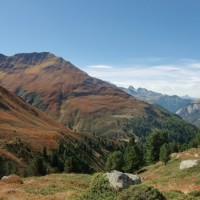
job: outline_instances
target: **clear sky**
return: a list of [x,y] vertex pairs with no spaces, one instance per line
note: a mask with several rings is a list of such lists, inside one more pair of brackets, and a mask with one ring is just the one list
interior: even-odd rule
[[200,98],[200,0],[0,0],[0,53],[7,55],[24,52],[40,52],[47,51],[68,60],[91,75],[116,84],[119,86],[125,86],[144,87],[155,91],[169,94],[188,95]]

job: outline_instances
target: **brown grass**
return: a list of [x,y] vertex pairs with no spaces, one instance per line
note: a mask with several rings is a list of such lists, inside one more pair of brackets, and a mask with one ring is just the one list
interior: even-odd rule
[[85,189],[89,187],[91,177],[89,175],[79,174],[53,174],[48,176],[40,177],[36,177],[24,178],[23,180],[24,184],[21,185],[17,184],[7,184],[1,181],[0,182],[0,199],[7,200],[13,199],[20,200],[71,200],[84,192]]

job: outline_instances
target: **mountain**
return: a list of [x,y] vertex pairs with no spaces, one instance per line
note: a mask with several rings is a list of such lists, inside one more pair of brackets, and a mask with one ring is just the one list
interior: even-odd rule
[[198,101],[193,103],[192,103],[187,106],[184,107],[177,111],[176,114],[180,116],[185,120],[190,123],[196,125],[199,129],[200,127],[200,101]]
[[58,147],[58,144],[55,138],[61,139],[65,136],[70,140],[75,140],[76,138],[71,130],[70,130],[61,124],[57,122],[52,119],[46,114],[42,112],[38,109],[26,103],[25,101],[4,89],[4,88],[0,87],[0,147],[1,147],[19,138],[25,143],[35,150],[41,150],[45,145],[49,149],[54,149]]
[[137,90],[132,86],[128,87],[130,88],[126,88],[120,87],[121,90],[124,91],[129,94],[138,99],[142,100],[151,104],[155,104],[161,106],[171,112],[174,113],[178,110],[185,106],[186,106],[192,102],[193,102],[193,100],[192,98],[188,96],[184,96],[183,98],[176,95],[171,96],[167,95],[165,95],[148,90],[144,88],[138,88]]
[[[178,138],[182,142],[186,142],[193,137],[196,132],[195,127],[186,123],[178,117],[154,106],[139,100],[124,92],[115,86],[96,78],[91,77],[87,74],[79,69],[69,62],[48,52],[41,53],[27,53],[17,54],[13,56],[8,56],[0,55],[0,84],[12,92],[23,98],[27,102],[45,111],[52,117],[66,126],[75,131],[80,131],[96,135],[107,136],[118,138],[124,138],[134,134],[140,137],[145,136],[153,130],[160,130],[164,129],[169,131],[172,139]],[[141,92],[146,93],[143,89]]]
[[[27,103],[22,99],[11,93],[7,90],[0,86],[0,167],[1,165],[0,174],[0,178],[4,175],[12,173],[16,173],[20,174],[24,172],[28,166],[31,166],[31,163],[37,155],[41,155],[44,147],[46,147],[49,156],[54,154],[50,153],[61,149],[60,158],[64,152],[62,149],[66,148],[69,155],[73,156],[73,159],[76,159],[76,165],[82,166],[81,165],[83,159],[92,170],[98,171],[103,169],[105,160],[104,154],[116,149],[120,143],[111,140],[103,141],[96,137],[78,132],[74,132],[60,123],[54,120],[45,113]],[[82,171],[74,167],[73,170],[80,172]]]

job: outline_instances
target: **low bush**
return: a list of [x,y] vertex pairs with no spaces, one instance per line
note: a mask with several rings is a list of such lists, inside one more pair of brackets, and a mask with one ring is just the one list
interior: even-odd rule
[[151,186],[144,185],[140,184],[142,185],[134,185],[127,189],[123,191],[118,195],[117,200],[166,200],[166,199],[160,191]]
[[170,190],[172,191],[167,191],[163,194],[165,195],[167,199],[171,200],[175,199],[176,200],[185,200],[186,198],[185,194],[183,192],[175,190]]
[[102,173],[98,173],[94,175],[91,181],[91,183],[90,187],[83,196],[79,197],[78,200],[112,200],[116,199],[117,193],[113,188],[111,188],[108,180],[105,175],[102,174]]

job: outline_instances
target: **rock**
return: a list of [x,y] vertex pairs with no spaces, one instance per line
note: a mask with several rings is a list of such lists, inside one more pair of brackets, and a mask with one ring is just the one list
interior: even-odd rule
[[1,180],[2,181],[6,183],[22,184],[23,184],[23,182],[22,178],[16,175],[10,175],[8,176],[3,176]]
[[125,173],[125,175],[126,175],[130,178],[136,183],[134,184],[140,184],[142,182],[141,177],[137,176],[139,175],[134,175],[129,173]]
[[129,187],[131,185],[137,184],[141,183],[141,178],[139,176],[131,174],[123,173],[119,171],[115,170],[109,173],[106,173],[108,179],[111,187],[112,187],[118,191]]
[[180,170],[184,169],[191,168],[197,165],[199,160],[197,159],[195,160],[185,160],[180,163],[180,167],[179,168]]

